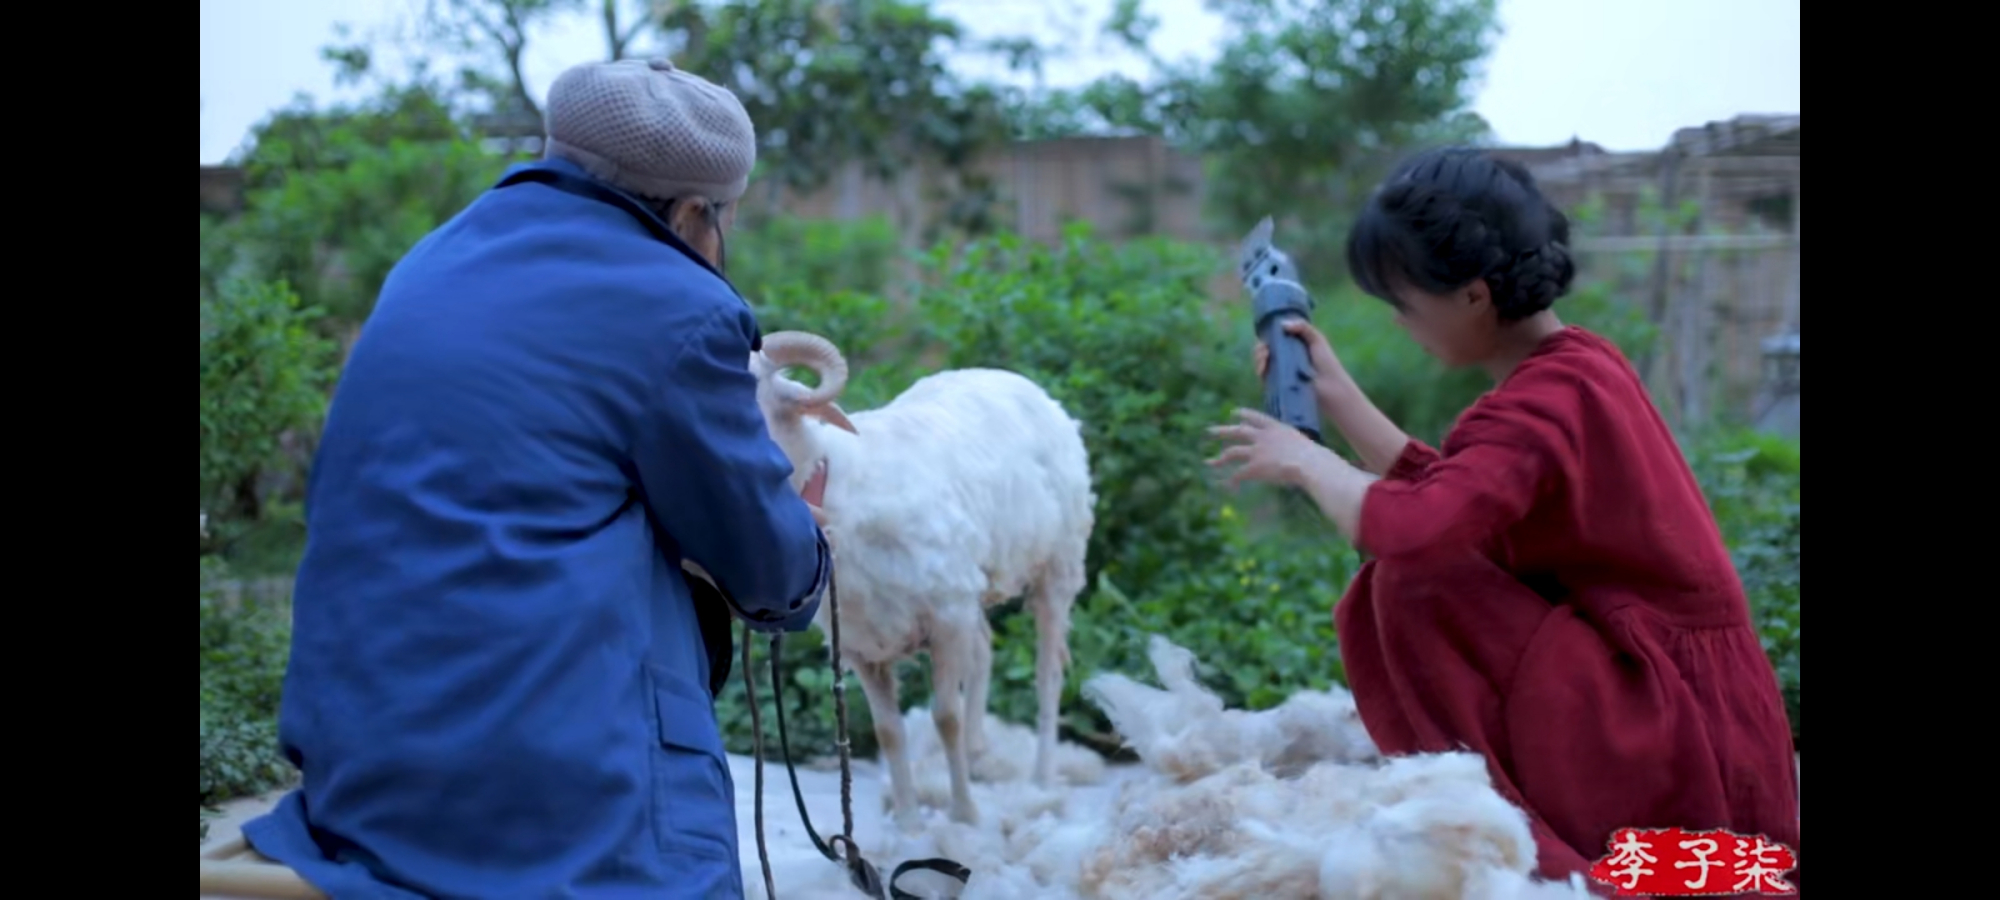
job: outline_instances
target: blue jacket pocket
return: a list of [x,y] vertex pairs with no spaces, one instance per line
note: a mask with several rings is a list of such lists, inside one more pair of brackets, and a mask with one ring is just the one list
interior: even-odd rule
[[733,865],[736,859],[735,799],[725,753],[708,694],[692,683],[659,668],[648,666],[658,725],[659,748],[654,757],[653,801],[655,824],[662,850],[727,859]]

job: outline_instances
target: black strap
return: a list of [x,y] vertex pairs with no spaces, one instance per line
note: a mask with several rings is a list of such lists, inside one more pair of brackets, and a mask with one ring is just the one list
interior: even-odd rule
[[956,879],[962,883],[967,882],[971,875],[969,868],[952,860],[941,858],[906,861],[898,866],[891,875],[888,888],[892,900],[921,900],[917,896],[895,887],[895,883],[905,872],[919,869],[939,872]]
[[727,601],[716,586],[683,570],[681,575],[689,588],[705,650],[709,660],[709,687],[712,698],[719,697],[731,672],[734,652],[732,618],[728,612]]
[[[777,715],[782,752],[799,814],[810,840],[828,861],[848,866],[851,884],[874,900],[922,900],[918,896],[896,887],[896,882],[908,871],[927,870],[941,873],[966,883],[972,874],[969,868],[955,861],[943,858],[932,858],[906,861],[895,868],[886,885],[875,867],[860,856],[859,848],[839,834],[830,840],[822,839],[811,824],[790,751],[783,709],[783,680],[780,665],[782,634],[772,634],[769,652],[774,705]],[[846,860],[835,852],[831,842],[846,843]]]

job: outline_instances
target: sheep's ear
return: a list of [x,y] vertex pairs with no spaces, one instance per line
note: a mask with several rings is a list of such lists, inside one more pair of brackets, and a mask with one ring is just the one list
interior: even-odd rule
[[805,410],[805,414],[815,417],[828,424],[858,436],[858,432],[837,404],[828,403],[810,407]]

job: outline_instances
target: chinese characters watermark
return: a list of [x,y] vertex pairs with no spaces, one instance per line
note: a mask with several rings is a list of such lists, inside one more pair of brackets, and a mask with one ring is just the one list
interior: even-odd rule
[[1722,830],[1696,832],[1674,829],[1621,829],[1609,842],[1609,852],[1594,863],[1588,873],[1593,880],[1612,886],[1620,896],[1690,896],[1743,894],[1792,895],[1797,890],[1781,877],[1796,867],[1796,858],[1791,849],[1757,835],[1745,836]]

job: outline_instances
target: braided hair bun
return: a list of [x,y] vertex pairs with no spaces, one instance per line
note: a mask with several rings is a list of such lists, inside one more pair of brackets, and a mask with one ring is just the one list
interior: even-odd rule
[[1575,276],[1567,218],[1544,197],[1525,168],[1474,149],[1448,148],[1423,153],[1408,161],[1374,193],[1349,236],[1348,255],[1349,268],[1362,290],[1401,308],[1393,287],[1399,283],[1437,294],[1447,293],[1484,278],[1501,322],[1512,322],[1545,310],[1568,291]]

